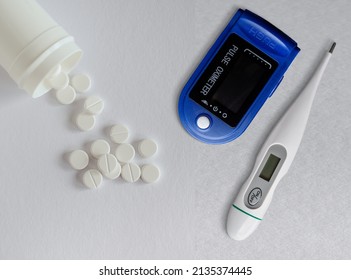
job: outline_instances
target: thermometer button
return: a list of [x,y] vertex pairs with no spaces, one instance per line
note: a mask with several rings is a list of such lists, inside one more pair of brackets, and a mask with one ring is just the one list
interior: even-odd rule
[[259,188],[256,188],[252,189],[248,196],[248,201],[249,205],[254,206],[259,202],[262,197],[262,190]]
[[203,130],[204,130],[210,127],[211,123],[211,121],[209,117],[205,115],[201,115],[197,118],[196,123],[198,127],[199,128]]

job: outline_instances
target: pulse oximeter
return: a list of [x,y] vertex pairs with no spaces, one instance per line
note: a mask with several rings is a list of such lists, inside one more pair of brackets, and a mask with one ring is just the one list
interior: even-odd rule
[[247,10],[239,9],[215,42],[188,81],[181,93],[178,105],[178,111],[181,122],[186,131],[195,138],[203,142],[211,144],[221,144],[229,142],[240,136],[246,129],[267,99],[271,96],[282,80],[285,72],[300,50],[296,42],[273,25],[257,15]]

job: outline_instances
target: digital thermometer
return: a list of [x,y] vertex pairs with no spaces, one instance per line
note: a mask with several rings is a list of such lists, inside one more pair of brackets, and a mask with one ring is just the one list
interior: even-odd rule
[[179,98],[178,109],[180,120],[187,132],[195,138],[203,142],[213,144],[220,144],[229,142],[241,135],[250,123],[265,102],[273,93],[283,78],[285,72],[300,50],[297,46],[297,43],[273,25],[250,11],[239,9],[206,55],[185,86]]
[[334,43],[322,60],[308,83],[274,128],[261,149],[257,157],[252,173],[246,181],[239,192],[229,211],[227,222],[227,231],[230,237],[236,240],[242,240],[246,238],[256,229],[263,217],[272,199],[273,194],[279,182],[287,172],[296,154],[305,130],[316,91],[325,69],[328,63],[336,44]]

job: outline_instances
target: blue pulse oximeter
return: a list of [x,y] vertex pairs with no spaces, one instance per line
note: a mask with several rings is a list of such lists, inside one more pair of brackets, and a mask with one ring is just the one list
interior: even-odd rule
[[182,124],[189,134],[200,141],[211,144],[221,144],[229,142],[240,136],[244,132],[264,103],[273,93],[283,78],[285,72],[300,50],[296,42],[270,23],[250,11],[239,9],[206,55],[185,86],[180,95],[178,107],[179,116]]

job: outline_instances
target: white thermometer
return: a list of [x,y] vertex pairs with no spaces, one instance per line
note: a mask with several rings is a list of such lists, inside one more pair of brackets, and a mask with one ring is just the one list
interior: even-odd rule
[[230,208],[227,221],[227,232],[230,237],[236,240],[243,240],[253,233],[260,223],[270,204],[275,190],[279,182],[287,172],[296,154],[306,127],[314,97],[323,74],[335,47],[336,43],[334,42],[330,49],[325,55],[311,78],[297,98],[292,104],[274,128],[265,142],[258,155],[252,172],[242,187],[239,193]]

